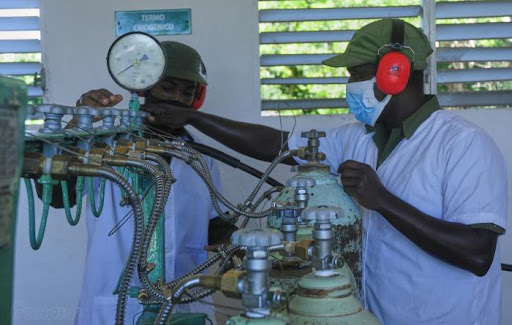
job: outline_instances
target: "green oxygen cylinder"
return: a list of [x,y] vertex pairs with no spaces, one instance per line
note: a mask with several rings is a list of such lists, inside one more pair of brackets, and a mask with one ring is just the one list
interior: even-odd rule
[[[275,199],[275,205],[286,205],[290,202],[296,202],[300,208],[326,206],[339,207],[343,212],[343,217],[332,222],[335,229],[335,238],[333,244],[333,250],[346,260],[342,272],[350,278],[353,278],[353,283],[356,288],[355,294],[359,298],[362,278],[362,252],[361,248],[362,236],[362,222],[360,210],[355,202],[344,190],[337,177],[331,174],[329,166],[319,162],[325,159],[325,154],[319,152],[318,149],[321,139],[326,133],[314,130],[302,133],[302,137],[308,138],[308,145],[305,149],[303,158],[308,163],[292,167],[298,173],[286,183],[288,184]],[[272,285],[278,285],[290,292],[294,291],[301,276],[312,272],[309,263],[295,262],[289,265],[285,259],[273,263],[273,267],[270,274]],[[300,220],[297,235],[297,241],[312,238],[312,224],[304,220]],[[270,228],[281,229],[282,218],[276,214],[268,216],[267,224]],[[297,187],[296,183],[304,179],[313,179],[315,185],[311,186]]]
[[27,104],[27,87],[22,81],[0,76],[0,193],[0,308],[0,319],[2,324],[11,324],[12,316],[13,275],[14,255],[15,227],[16,221],[19,181],[21,170],[24,145],[24,135]]
[[303,217],[307,220],[315,221],[313,234],[312,261],[314,271],[300,279],[297,289],[297,295],[291,298],[287,314],[290,324],[301,325],[319,324],[324,325],[379,325],[379,321],[369,312],[365,310],[353,294],[353,287],[349,278],[334,268],[332,261],[336,259],[336,253],[331,252],[334,237],[332,222],[343,217],[342,209],[335,207],[321,207],[319,208],[308,208],[303,211]]

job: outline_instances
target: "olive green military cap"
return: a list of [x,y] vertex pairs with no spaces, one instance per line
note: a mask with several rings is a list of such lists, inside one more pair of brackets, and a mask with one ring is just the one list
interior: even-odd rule
[[[366,25],[359,30],[355,32],[344,53],[322,61],[322,64],[333,67],[352,67],[369,63],[376,63],[378,50],[384,45],[391,43],[392,27],[392,23],[393,19],[383,19]],[[413,63],[412,70],[424,70],[426,67],[426,58],[433,52],[429,41],[422,30],[404,21],[404,43],[414,51],[414,54],[408,49],[401,50],[409,59]],[[385,47],[380,52],[380,56],[390,51],[391,47]]]
[[198,52],[191,47],[181,43],[172,41],[160,42],[165,52],[167,64],[165,76],[170,77],[193,81],[207,85],[206,76],[206,69]]

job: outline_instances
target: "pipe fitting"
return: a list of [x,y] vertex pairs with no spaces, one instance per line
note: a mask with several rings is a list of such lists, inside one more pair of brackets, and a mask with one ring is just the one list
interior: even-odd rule
[[298,218],[300,214],[300,208],[296,206],[295,202],[288,202],[284,203],[277,203],[274,207],[274,214],[282,220],[280,229],[283,234],[283,241],[295,241],[296,239],[298,228]]
[[326,133],[322,131],[318,131],[314,129],[310,130],[310,131],[301,133],[301,137],[308,139],[308,143],[305,154],[305,159],[310,163],[318,163],[326,159],[325,153],[320,153],[318,150],[320,142],[319,139],[326,136]]
[[243,291],[244,284],[246,280],[247,275],[246,271],[229,270],[222,275],[220,289],[225,296],[232,298],[239,298]]
[[245,316],[252,318],[261,318],[270,314],[270,303],[268,300],[268,276],[271,265],[269,258],[268,247],[282,245],[282,235],[279,231],[256,229],[242,229],[233,233],[231,238],[232,244],[248,248],[246,254],[243,260],[243,266],[247,272],[247,281],[241,281],[243,286],[242,295],[242,303],[246,310]]
[[121,116],[121,112],[119,109],[113,108],[105,108],[101,110],[101,113],[103,124],[100,128],[102,129],[109,130],[114,128],[115,126],[115,120],[116,118]]
[[303,211],[303,215],[306,220],[315,221],[313,233],[314,245],[312,261],[313,267],[315,268],[316,272],[321,271],[331,270],[332,250],[334,235],[331,225],[331,220],[332,220],[342,217],[343,213],[340,208],[334,207],[320,206],[322,207],[308,208]]
[[101,116],[101,112],[99,109],[91,107],[83,106],[85,107],[78,107],[74,108],[74,114],[77,119],[76,129],[77,128],[83,130],[89,130],[93,129],[93,124],[96,118]]
[[45,156],[39,152],[25,152],[24,155],[22,170],[22,178],[28,178],[35,179],[40,177],[43,173],[43,165],[45,160]]
[[286,181],[286,186],[295,188],[295,194],[294,199],[297,204],[298,208],[304,209],[308,206],[309,196],[309,188],[316,186],[316,180],[309,178],[297,178],[292,178]]
[[44,133],[57,133],[62,131],[62,126],[61,124],[63,116],[68,112],[68,108],[69,107],[65,106],[46,104],[36,106],[35,111],[38,113],[42,113],[44,117],[44,127],[38,131]]

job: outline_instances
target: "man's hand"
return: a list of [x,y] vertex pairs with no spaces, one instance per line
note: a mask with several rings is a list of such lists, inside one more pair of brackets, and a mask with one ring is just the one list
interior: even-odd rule
[[189,108],[185,108],[177,107],[172,105],[164,104],[146,104],[141,107],[141,110],[146,111],[152,115],[148,118],[148,124],[158,127],[162,127],[170,129],[178,129],[188,124],[192,115],[196,112]]
[[387,193],[389,193],[383,185],[375,171],[368,165],[352,160],[347,160],[338,167],[338,171],[341,175],[341,181],[346,192],[354,198],[359,204],[368,209],[375,210],[379,209]]
[[105,89],[97,89],[95,90],[91,90],[83,94],[76,102],[76,106],[88,106],[97,108],[106,107],[111,107],[116,105],[123,100],[123,96],[119,94],[115,94]]

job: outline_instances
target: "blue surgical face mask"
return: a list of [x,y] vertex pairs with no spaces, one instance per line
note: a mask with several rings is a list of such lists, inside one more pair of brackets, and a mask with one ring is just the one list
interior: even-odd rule
[[388,103],[392,96],[388,95],[380,102],[375,96],[374,89],[374,85],[376,81],[375,77],[369,80],[359,82],[347,83],[346,95],[350,113],[354,115],[356,119],[368,125],[373,127],[384,108]]

